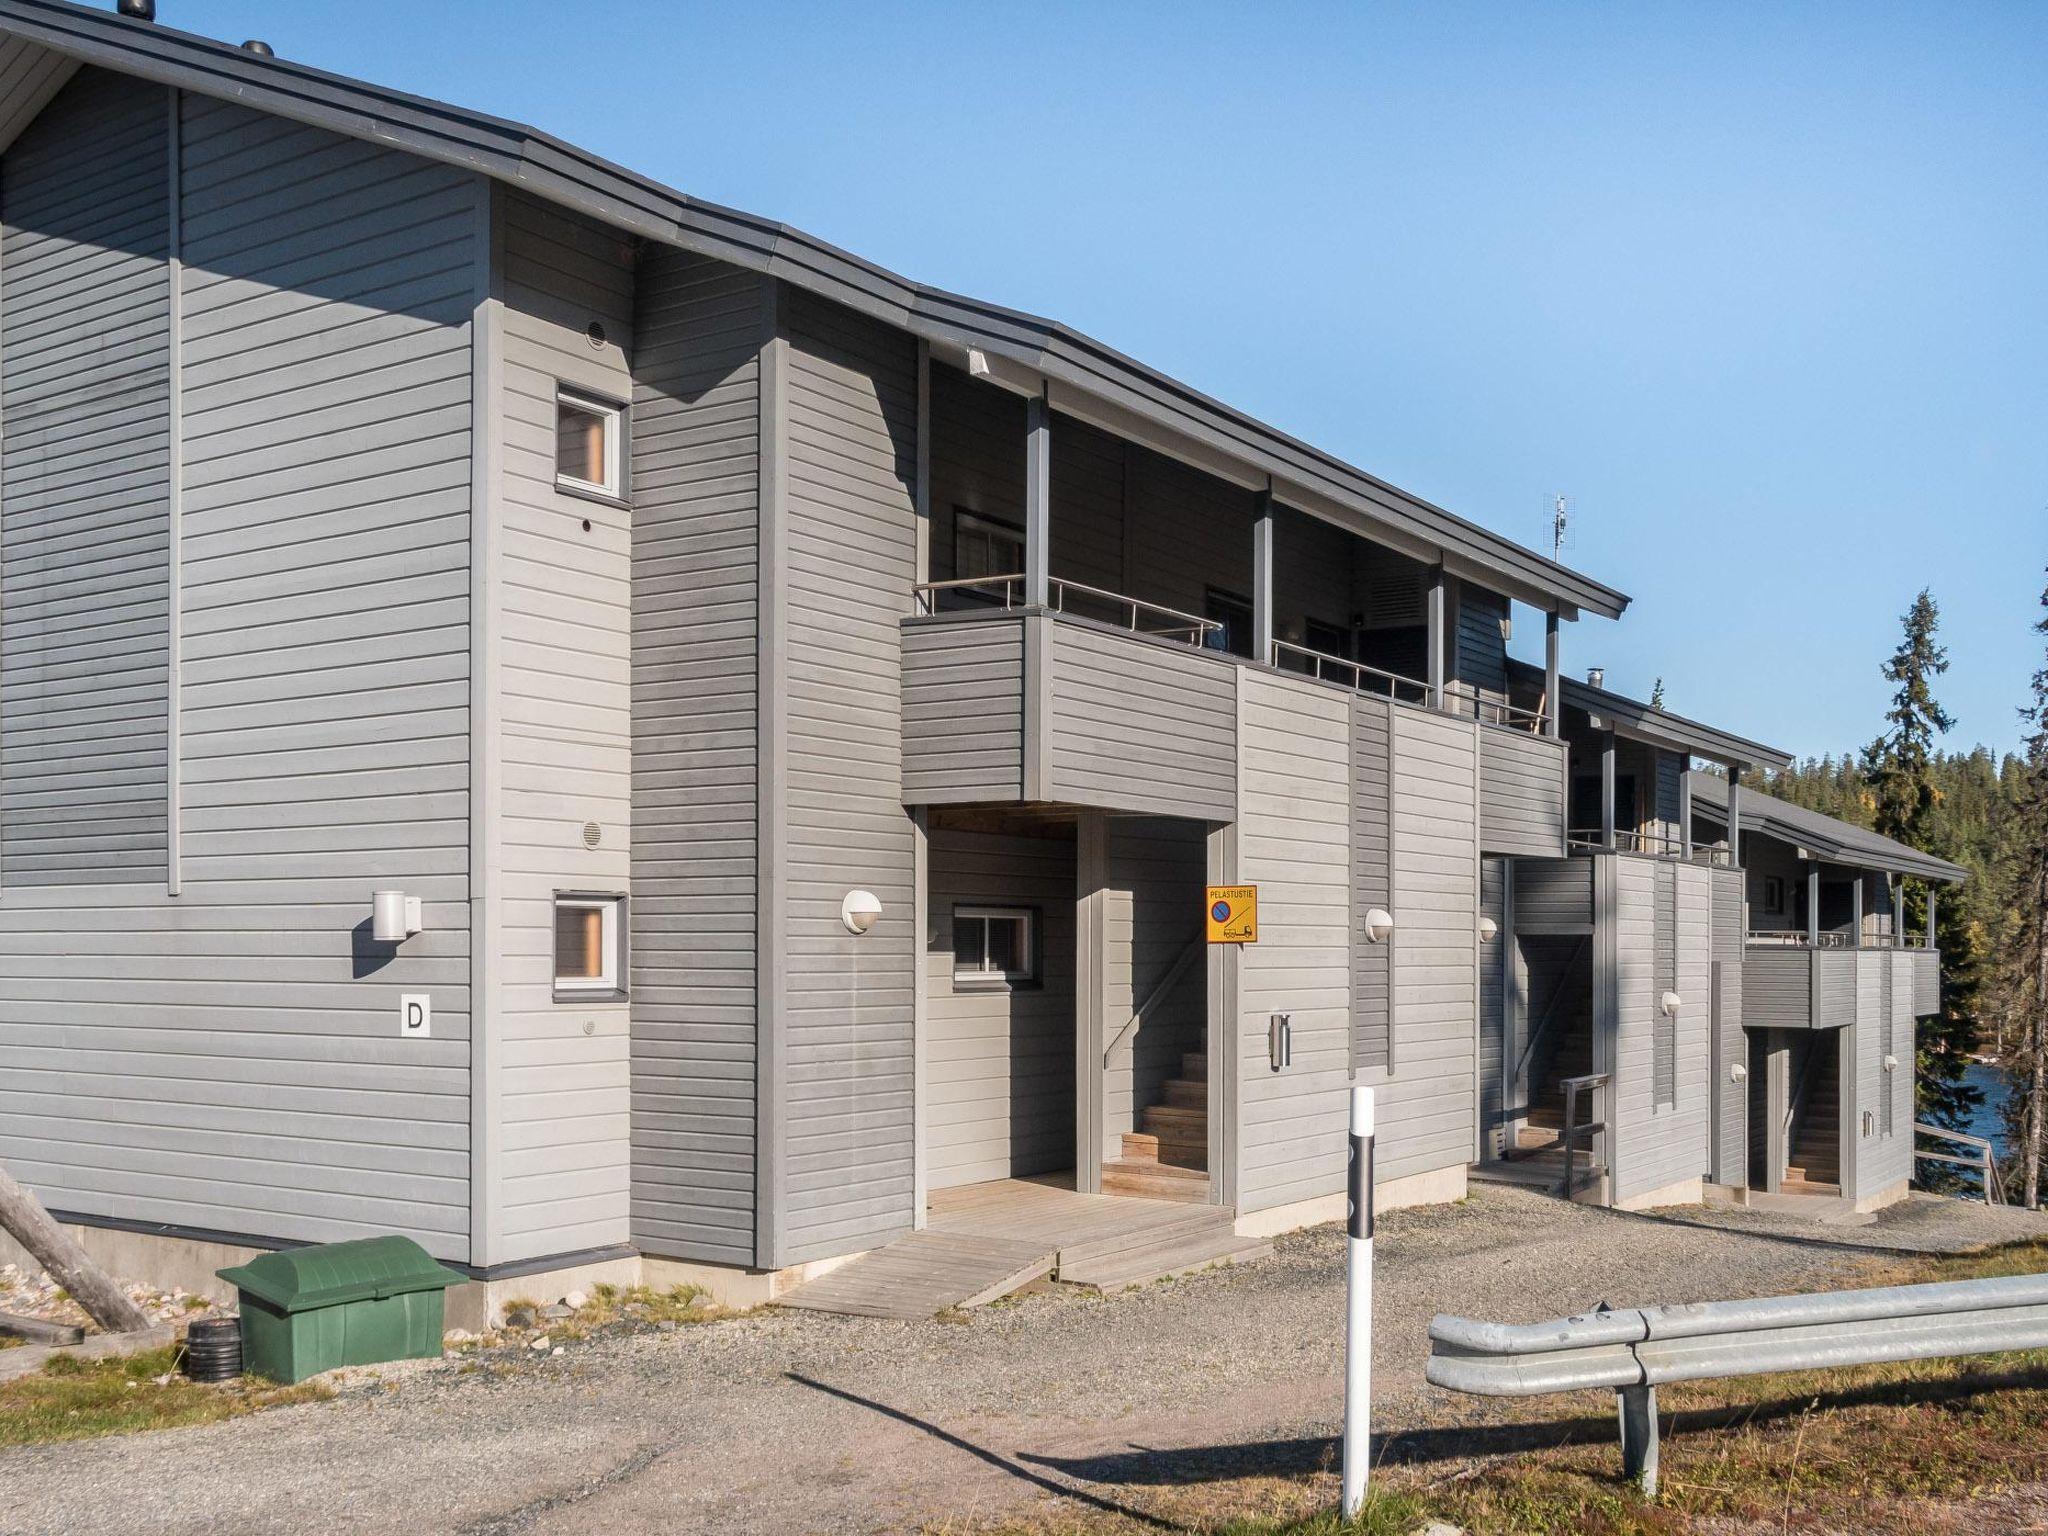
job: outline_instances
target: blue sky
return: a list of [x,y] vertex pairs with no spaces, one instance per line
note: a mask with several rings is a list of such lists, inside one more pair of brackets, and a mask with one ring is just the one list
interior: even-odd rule
[[233,40],[262,35],[285,56],[523,119],[699,195],[784,219],[911,276],[1061,319],[1473,520],[1546,550],[1552,497],[1570,496],[1575,529],[1564,558],[1637,599],[1619,625],[1591,619],[1567,630],[1567,665],[1605,664],[1610,684],[1644,696],[1661,674],[1671,707],[1805,754],[1858,746],[1875,733],[1889,692],[1876,671],[1917,588],[1934,589],[1954,663],[1941,695],[1960,722],[1951,743],[2015,744],[2048,545],[2048,5],[1204,5],[836,6],[508,0],[159,0],[165,23]]

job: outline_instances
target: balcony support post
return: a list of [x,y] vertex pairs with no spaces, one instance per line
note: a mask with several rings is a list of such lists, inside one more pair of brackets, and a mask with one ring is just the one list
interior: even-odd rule
[[1275,632],[1274,594],[1274,502],[1270,486],[1257,494],[1253,527],[1252,601],[1252,658],[1259,663],[1272,663]]
[[[1741,793],[1742,769],[1740,765],[1730,764],[1728,768],[1727,825],[1731,867],[1742,867],[1740,839]],[[1747,909],[1747,898],[1745,893],[1745,914]]]
[[1552,740],[1561,739],[1560,656],[1560,616],[1554,609],[1545,615],[1545,689],[1546,731]]
[[1441,710],[1445,703],[1446,659],[1446,581],[1444,569],[1440,564],[1431,569],[1427,598],[1427,681],[1430,707]]
[[[1933,880],[1926,882],[1927,898],[1927,923],[1923,947],[1930,951],[1936,949],[1936,895],[1938,887]],[[1903,929],[1902,919],[1894,918]],[[1895,910],[1900,910],[1900,904],[1895,903]]]
[[1043,608],[1050,603],[1049,553],[1050,501],[1050,410],[1043,392],[1027,401],[1024,601],[1027,606]]
[[1690,777],[1690,757],[1682,755],[1679,785],[1679,834],[1682,859],[1690,863],[1694,855],[1693,799]]
[[1807,938],[1809,949],[1818,949],[1821,876],[1821,867],[1818,860],[1808,860],[1807,865]]
[[1601,747],[1601,773],[1600,784],[1601,806],[1601,847],[1612,852],[1617,846],[1617,745],[1615,732],[1610,729],[1603,733]]
[[1852,915],[1852,930],[1854,946],[1860,949],[1863,945],[1864,913],[1865,902],[1864,875],[1860,871],[1856,874],[1853,884]]

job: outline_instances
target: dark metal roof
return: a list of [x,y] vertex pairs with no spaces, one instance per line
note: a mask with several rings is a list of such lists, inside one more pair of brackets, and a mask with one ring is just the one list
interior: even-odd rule
[[[1784,768],[1793,762],[1789,753],[1566,676],[1559,679],[1563,705],[1589,714],[1604,728],[1612,728],[1620,736],[1745,769]],[[1520,682],[1542,688],[1544,670],[1512,658],[1509,666]]]
[[1618,618],[1630,599],[1614,589],[1377,479],[1061,324],[910,281],[786,225],[687,196],[529,127],[244,50],[231,45],[61,0],[0,0],[0,35],[13,35],[87,63],[252,107],[480,172],[633,233],[769,274],[942,344],[994,354],[1278,478],[1354,514],[1425,541],[1454,561],[1494,575],[1516,595],[1538,594],[1561,609]]
[[[1761,833],[1809,850],[1825,861],[1954,884],[1967,879],[1968,872],[1955,864],[1921,852],[1869,830],[1784,801],[1745,784],[1740,804],[1743,830]],[[1696,772],[1690,775],[1695,812],[1706,811],[1725,827],[1727,812],[1727,781],[1715,775]]]

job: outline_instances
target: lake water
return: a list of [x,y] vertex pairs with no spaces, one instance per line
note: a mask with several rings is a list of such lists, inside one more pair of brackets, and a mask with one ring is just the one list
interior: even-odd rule
[[1991,1140],[2001,1166],[2006,1163],[2006,1128],[2004,1120],[2004,1106],[2012,1088],[2001,1069],[1974,1061],[1965,1069],[1964,1082],[1982,1091],[1985,1101],[1973,1111],[1972,1118],[1962,1128],[1965,1132]]

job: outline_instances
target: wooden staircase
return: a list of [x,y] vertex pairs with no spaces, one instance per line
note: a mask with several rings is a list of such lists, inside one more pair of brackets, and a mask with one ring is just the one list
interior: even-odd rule
[[1810,1049],[1820,1052],[1812,1068],[1805,1099],[1795,1118],[1791,1150],[1781,1187],[1787,1194],[1840,1195],[1839,1066],[1832,1038],[1816,1038]]
[[1185,1053],[1180,1076],[1165,1083],[1163,1101],[1142,1110],[1139,1131],[1122,1135],[1122,1157],[1104,1163],[1100,1187],[1104,1194],[1201,1203],[1209,1200],[1210,1182],[1208,1174],[1207,1059],[1204,1053]]

